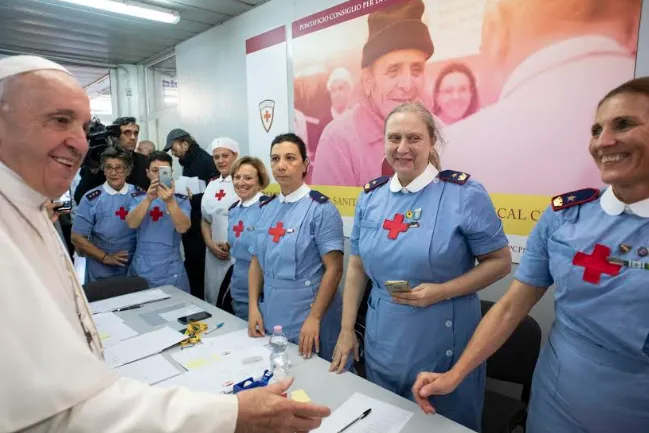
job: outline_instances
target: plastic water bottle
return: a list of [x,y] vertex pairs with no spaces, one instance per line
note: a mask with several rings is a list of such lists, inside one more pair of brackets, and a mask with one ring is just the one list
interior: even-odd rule
[[282,330],[282,326],[276,325],[273,329],[273,334],[270,339],[270,344],[272,351],[270,355],[270,369],[273,374],[273,376],[270,383],[274,383],[282,380],[287,377],[288,377],[289,367],[288,353],[286,351],[288,344],[288,339]]

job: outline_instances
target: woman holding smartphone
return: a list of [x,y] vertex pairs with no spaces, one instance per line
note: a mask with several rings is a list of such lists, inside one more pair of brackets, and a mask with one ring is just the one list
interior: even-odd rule
[[309,188],[304,182],[309,163],[305,143],[297,135],[289,133],[277,136],[271,144],[271,166],[273,175],[280,187],[280,196],[273,196],[260,203],[261,215],[255,229],[255,238],[250,249],[252,255],[249,273],[249,332],[251,336],[259,337],[272,330],[275,325],[281,325],[289,340],[298,345],[301,356],[309,358],[314,351],[324,358],[330,361],[340,327],[340,299],[337,295],[338,285],[342,276],[343,258],[343,229],[341,215],[327,197]]
[[258,201],[268,199],[261,194],[261,190],[267,187],[269,183],[269,177],[262,161],[256,157],[245,156],[236,161],[232,167],[232,175],[234,190],[239,199],[229,208],[228,221],[228,243],[231,256],[235,259],[230,287],[235,315],[244,320],[248,320],[249,301],[248,288],[248,274],[251,260],[250,247],[255,235],[255,228],[261,214],[261,209]]
[[190,217],[191,207],[187,196],[174,193],[174,186],[171,177],[172,157],[166,153],[161,151],[155,151],[149,155],[147,173],[151,183],[148,191],[133,192],[129,211],[126,221],[129,227],[137,230],[137,238],[136,251],[128,273],[146,279],[151,287],[157,287],[165,285],[172,285],[186,292],[190,292],[188,279],[180,251],[181,235],[189,229],[191,224]]
[[[481,308],[476,292],[507,275],[511,267],[511,258],[502,225],[484,188],[468,174],[449,170],[441,171],[436,145],[438,133],[432,114],[420,104],[410,103],[398,106],[387,117],[384,129],[385,157],[396,172],[391,178],[384,176],[366,184],[357,201],[344,294],[342,329],[330,369],[341,372],[352,351],[358,359],[358,343],[354,330],[358,310],[369,278],[373,282],[366,319],[365,352],[367,379],[404,397],[413,399],[411,389],[420,371],[448,371],[458,359],[481,318]],[[480,430],[485,382],[485,366],[475,371],[454,393],[436,399],[436,407],[439,413],[473,430]]]

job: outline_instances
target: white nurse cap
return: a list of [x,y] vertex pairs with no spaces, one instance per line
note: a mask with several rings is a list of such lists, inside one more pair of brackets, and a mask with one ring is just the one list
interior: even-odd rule
[[239,146],[237,142],[233,139],[228,137],[220,137],[215,139],[211,142],[210,149],[210,154],[213,154],[214,149],[219,148],[224,148],[229,150],[235,153],[239,154]]

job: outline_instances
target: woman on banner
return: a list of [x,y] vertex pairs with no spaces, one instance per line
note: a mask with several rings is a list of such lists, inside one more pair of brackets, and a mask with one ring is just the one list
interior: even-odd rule
[[433,112],[445,125],[450,125],[471,115],[480,109],[480,101],[475,76],[469,67],[462,63],[450,63],[443,68],[436,79],[433,90],[433,99],[434,101]]
[[80,202],[73,222],[71,240],[78,253],[86,258],[85,282],[93,282],[101,279],[126,275],[135,249],[136,239],[136,232],[126,224],[131,194],[140,189],[125,182],[133,166],[131,156],[124,151],[114,148],[109,148],[101,154],[101,168],[107,179],[104,184],[87,192]]
[[255,228],[261,214],[261,209],[258,202],[268,197],[262,196],[261,191],[269,185],[269,177],[262,161],[256,157],[244,156],[235,162],[232,167],[231,172],[235,192],[239,199],[230,206],[228,216],[228,245],[230,253],[234,260],[233,271],[230,286],[230,290],[233,302],[233,309],[236,316],[247,321],[249,308],[248,275],[251,260],[250,247],[256,233]]
[[392,109],[406,101],[422,101],[425,91],[425,63],[435,51],[428,28],[421,20],[425,7],[422,0],[406,0],[368,14],[369,37],[363,48],[361,63],[362,72],[360,86],[362,93],[359,104],[349,110],[342,116],[333,120],[324,130],[317,148],[312,181],[317,185],[332,185],[361,186],[366,180],[380,176],[383,160],[383,122]]
[[227,242],[228,234],[228,209],[237,200],[231,176],[231,169],[239,154],[239,144],[234,140],[227,137],[221,137],[213,140],[210,146],[210,151],[217,169],[220,175],[210,180],[201,200],[201,232],[206,245],[205,288],[205,300],[215,306],[219,297],[221,286],[232,263]]
[[276,136],[271,145],[271,166],[273,175],[280,187],[280,193],[261,202],[261,214],[255,230],[255,238],[250,249],[252,256],[249,274],[249,335],[259,337],[272,330],[275,325],[281,325],[289,340],[299,345],[299,353],[308,359],[313,352],[330,361],[340,328],[341,301],[337,291],[343,269],[343,230],[342,219],[337,209],[324,194],[312,190],[303,182],[309,163],[304,142],[293,133]]
[[[385,128],[385,156],[395,170],[395,175],[380,177],[366,184],[357,201],[345,286],[342,328],[334,354],[331,370],[341,371],[352,351],[358,359],[358,343],[354,330],[357,313],[369,278],[372,283],[366,320],[365,351],[367,379],[406,398],[413,398],[411,390],[418,373],[423,370],[446,372],[455,364],[481,318],[481,306],[476,292],[507,275],[511,267],[511,258],[502,224],[485,189],[467,173],[446,170],[442,171],[436,146],[439,134],[431,113],[420,104],[408,103],[397,107],[387,117]],[[483,363],[454,393],[436,398],[435,403],[439,413],[473,430],[480,429],[485,386],[485,367]]]
[[649,271],[649,77],[632,80],[610,91],[600,102],[591,131],[589,151],[599,169],[602,181],[609,185],[603,192],[590,188],[556,196],[530,235],[524,255],[508,292],[493,306],[480,324],[458,363],[446,374],[421,373],[412,390],[423,411],[430,413],[434,409],[427,397],[447,394],[462,386],[465,377],[500,347],[552,284],[556,283],[555,320],[547,344],[542,350],[533,379],[526,432],[535,433],[560,433],[649,432]]

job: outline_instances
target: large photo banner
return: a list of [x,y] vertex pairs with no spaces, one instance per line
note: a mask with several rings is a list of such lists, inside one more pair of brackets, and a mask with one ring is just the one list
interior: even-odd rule
[[373,178],[394,173],[384,159],[383,126],[388,113],[403,102],[420,101],[435,115],[441,137],[437,144],[443,168],[468,173],[487,188],[508,235],[514,260],[518,262],[531,229],[550,203],[550,197],[581,188],[602,186],[598,171],[588,151],[590,131],[598,101],[612,88],[634,77],[641,0],[352,0],[294,22],[292,28],[295,131],[306,139],[312,163],[307,181],[334,201],[349,224],[360,188]]
[[274,137],[289,130],[289,116],[290,108],[288,104],[288,73],[286,31],[285,25],[251,38],[246,41],[247,100],[248,114],[249,146],[249,154],[259,157],[269,169],[270,167],[270,143]]

